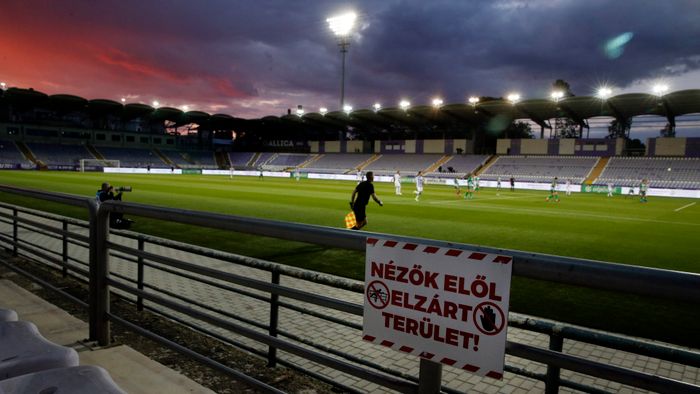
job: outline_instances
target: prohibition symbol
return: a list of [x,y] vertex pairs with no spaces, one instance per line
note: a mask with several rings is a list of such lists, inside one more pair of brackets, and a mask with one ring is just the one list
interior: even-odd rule
[[372,281],[367,287],[366,293],[367,299],[372,306],[377,309],[382,309],[389,305],[389,289],[383,282],[379,281]]
[[506,319],[504,314],[498,305],[492,302],[483,302],[474,309],[473,316],[473,320],[476,327],[483,334],[491,336],[500,333],[505,326]]

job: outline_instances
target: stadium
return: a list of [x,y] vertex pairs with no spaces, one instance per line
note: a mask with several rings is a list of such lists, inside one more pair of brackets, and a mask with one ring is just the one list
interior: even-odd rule
[[[0,87],[0,392],[27,392],[52,385],[67,387],[70,392],[405,392],[409,393],[514,392],[700,392],[700,269],[697,264],[700,223],[700,90],[691,85],[671,92],[663,83],[646,92],[615,92],[604,85],[593,95],[575,96],[566,81],[556,80],[545,97],[526,99],[515,93],[472,96],[462,102],[445,103],[441,97],[419,105],[402,99],[393,107],[377,103],[356,109],[344,103],[344,75],[339,109],[290,107],[283,114],[248,117],[137,100],[82,97],[69,91],[53,94],[4,82]],[[366,225],[360,223],[365,211],[355,193],[366,195]],[[339,37],[343,63],[350,42]]]

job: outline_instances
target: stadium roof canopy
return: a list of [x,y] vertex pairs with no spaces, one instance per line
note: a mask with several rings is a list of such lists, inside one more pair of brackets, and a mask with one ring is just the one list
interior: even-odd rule
[[585,127],[587,119],[602,116],[624,119],[642,115],[655,115],[665,117],[672,122],[675,117],[692,113],[700,113],[700,89],[671,92],[662,96],[641,93],[623,94],[603,99],[592,96],[572,96],[557,101],[545,99],[532,99],[513,103],[504,99],[483,101],[476,104],[458,103],[443,105],[439,107],[424,105],[412,106],[404,110],[400,108],[366,109],[359,109],[348,112],[334,111],[323,114],[314,112],[301,115],[268,116],[262,119],[271,124],[276,119],[275,126],[305,127],[310,128],[348,126],[356,128],[370,127],[381,128],[396,126],[409,128],[450,124],[475,125],[494,117],[500,117],[508,120],[529,119],[545,128],[550,128],[548,120],[558,118],[570,118]]
[[212,115],[199,111],[184,112],[175,108],[166,107],[154,108],[145,104],[134,103],[124,104],[109,99],[96,99],[90,100],[67,94],[47,95],[36,90],[12,88],[0,92],[0,102],[24,108],[47,108],[59,111],[73,111],[86,110],[93,115],[99,116],[112,115],[128,120],[140,117],[148,117],[155,121],[169,120],[178,125],[196,123],[212,129],[237,129],[263,132],[309,130],[337,130],[349,127],[362,130],[397,128],[415,129],[428,127],[432,128],[451,125],[461,127],[477,126],[496,116],[508,122],[517,119],[530,119],[544,128],[550,128],[549,120],[557,118],[570,118],[585,128],[587,119],[602,116],[624,119],[642,115],[655,115],[665,117],[673,124],[675,117],[692,113],[700,113],[700,89],[684,90],[668,93],[662,96],[640,93],[623,94],[603,99],[591,96],[571,96],[556,101],[545,99],[532,99],[513,103],[504,99],[484,99],[476,104],[456,103],[438,106],[417,105],[406,108],[358,109],[349,112],[333,111],[321,114],[314,112],[298,115],[268,116],[258,119],[242,119],[223,114]]

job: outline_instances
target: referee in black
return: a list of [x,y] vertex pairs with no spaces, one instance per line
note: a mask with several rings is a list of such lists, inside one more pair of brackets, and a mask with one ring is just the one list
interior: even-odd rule
[[356,220],[356,226],[351,229],[358,230],[364,227],[367,223],[365,210],[371,196],[374,201],[381,206],[384,204],[379,200],[375,194],[373,183],[373,172],[366,172],[366,180],[357,185],[352,194],[350,204],[351,208],[355,214]]

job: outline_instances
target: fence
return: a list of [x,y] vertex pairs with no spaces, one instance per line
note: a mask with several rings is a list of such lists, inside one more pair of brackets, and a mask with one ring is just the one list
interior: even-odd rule
[[[410,393],[461,392],[453,387],[441,386],[442,369],[439,364],[421,359],[419,376],[413,375],[334,347],[316,342],[280,326],[281,311],[289,311],[345,329],[362,330],[356,317],[362,316],[362,305],[341,297],[332,297],[309,290],[308,286],[291,284],[298,280],[353,294],[363,294],[362,283],[251,258],[130,232],[109,230],[109,213],[115,212],[222,230],[258,235],[364,252],[366,237],[386,235],[337,229],[120,202],[105,202],[98,207],[94,200],[63,194],[0,186],[0,191],[87,208],[90,220],[86,222],[0,203],[0,221],[12,228],[10,232],[0,234],[0,241],[16,255],[22,255],[60,268],[64,275],[72,275],[87,281],[90,288],[89,303],[84,303],[13,264],[3,263],[8,267],[37,281],[89,309],[90,337],[102,345],[110,344],[110,323],[120,324],[160,343],[268,392],[279,390],[113,314],[109,308],[110,291],[132,299],[139,310],[148,309],[198,331],[266,358],[270,367],[279,364],[296,369],[350,392],[360,391],[349,384],[342,384],[315,369],[301,365],[297,360],[306,360],[391,390]],[[508,319],[511,327],[548,335],[548,349],[509,341],[506,347],[507,355],[546,364],[546,373],[506,364],[505,371],[544,382],[548,394],[565,387],[585,392],[598,393],[603,390],[560,377],[563,369],[643,389],[664,392],[700,393],[700,386],[627,368],[589,360],[562,352],[566,339],[700,368],[700,354],[692,351],[514,314]],[[460,247],[487,253],[507,254],[514,257],[513,273],[517,276],[695,303],[700,304],[700,275],[516,251],[502,250],[416,238],[389,236],[398,240],[441,247]],[[265,319],[255,319],[228,311],[174,291],[163,289],[147,279],[144,271],[166,273],[192,287],[202,284],[226,294],[236,294],[236,301],[250,299],[269,305]],[[148,251],[156,246],[267,273],[267,279],[235,273]],[[55,242],[29,242],[18,234],[20,230],[38,234]],[[110,268],[110,260],[116,264],[130,264],[136,271],[133,275],[116,272]],[[263,344],[265,349],[250,344]]]

